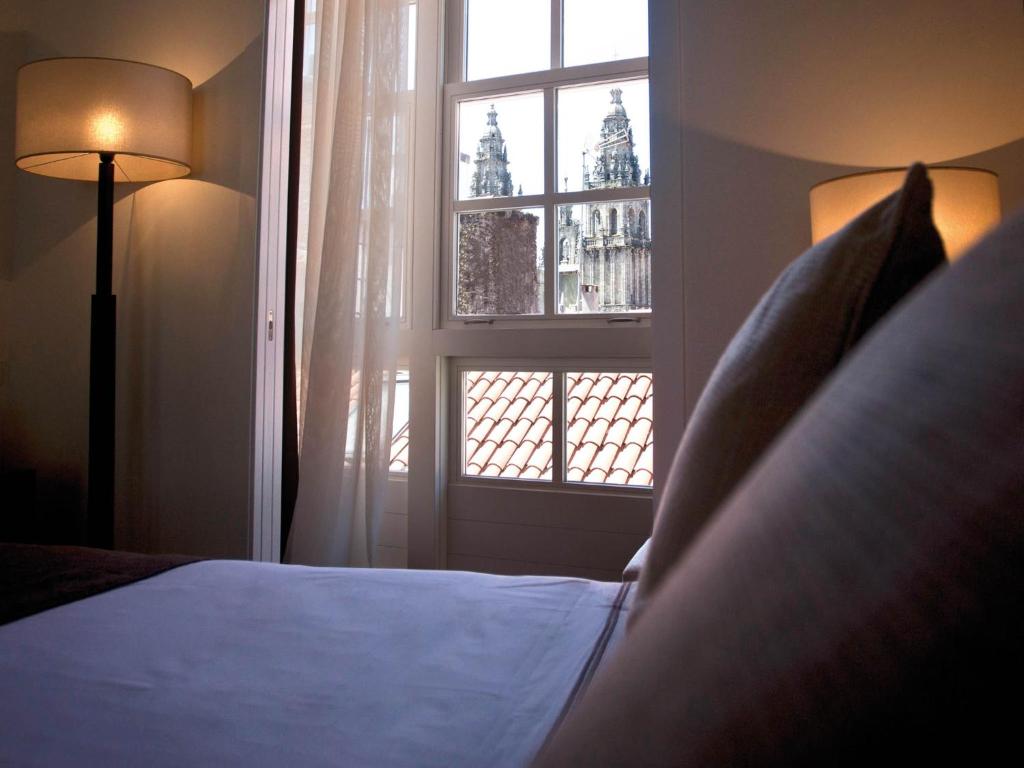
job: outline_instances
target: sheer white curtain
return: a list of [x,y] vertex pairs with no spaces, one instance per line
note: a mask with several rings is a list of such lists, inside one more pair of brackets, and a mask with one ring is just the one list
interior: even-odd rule
[[411,110],[409,62],[409,0],[320,0],[317,10],[308,240],[304,280],[295,287],[303,307],[299,395],[299,480],[295,512],[286,549],[286,561],[319,565],[372,566],[383,505],[386,501],[397,351],[407,233]]

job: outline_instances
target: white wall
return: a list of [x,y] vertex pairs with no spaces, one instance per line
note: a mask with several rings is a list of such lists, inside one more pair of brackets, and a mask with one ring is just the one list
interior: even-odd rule
[[[684,294],[682,329],[656,324],[656,333],[684,335],[686,412],[690,412],[719,355],[741,322],[780,270],[810,244],[807,190],[817,182],[860,169],[924,162],[981,166],[999,173],[1004,212],[1024,204],[1024,11],[1019,0],[789,0],[780,3],[757,0],[683,0],[679,3],[651,0],[653,27],[679,12],[681,122],[677,127],[682,155],[682,247]],[[663,447],[657,464],[668,460]],[[659,250],[659,258],[674,257]]]
[[0,248],[0,467],[36,469],[41,513],[80,526],[84,502],[87,436],[89,299],[94,287],[96,186],[91,184],[47,179],[17,171],[13,164],[13,112],[15,69],[24,62],[49,56],[104,56],[139,60],[171,68],[188,76],[195,86],[195,171],[188,179],[144,186],[118,187],[115,211],[114,287],[118,297],[118,398],[117,545],[142,551],[172,551],[246,557],[248,547],[249,467],[254,306],[256,198],[264,0],[90,0],[33,0],[0,7]]

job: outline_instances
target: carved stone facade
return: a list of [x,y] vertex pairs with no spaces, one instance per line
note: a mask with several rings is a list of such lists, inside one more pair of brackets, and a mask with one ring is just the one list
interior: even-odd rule
[[649,230],[649,205],[645,199],[625,202],[592,203],[581,206],[584,213],[580,219],[573,218],[574,206],[560,206],[556,237],[559,280],[559,310],[563,312],[624,312],[650,309],[651,288],[650,284],[651,242]]
[[[582,217],[574,219],[574,206],[559,207],[556,236],[559,281],[558,288],[559,312],[624,312],[650,310],[651,304],[651,242],[649,226],[649,204],[646,199],[623,202],[588,203],[582,206]],[[650,182],[649,171],[641,175],[629,118],[622,102],[622,89],[612,88],[609,110],[602,123],[599,142],[594,149],[593,168],[589,167],[585,152],[582,173],[582,188],[588,190],[647,186]]]

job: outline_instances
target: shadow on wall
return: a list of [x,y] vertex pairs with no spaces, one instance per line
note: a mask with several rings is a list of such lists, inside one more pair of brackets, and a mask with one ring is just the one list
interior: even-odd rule
[[[691,412],[716,362],[741,323],[783,268],[811,245],[809,190],[814,184],[846,174],[878,167],[823,163],[761,149],[692,127],[683,127],[685,153],[683,162],[685,327],[687,331],[687,414]],[[998,172],[1004,216],[1024,203],[1024,138],[976,154],[938,161],[934,164],[977,166]]]
[[72,543],[80,537],[84,513],[81,489],[84,476],[86,435],[77,433],[87,401],[87,391],[71,392],[67,382],[87,382],[87,353],[89,297],[81,294],[80,285],[91,283],[93,266],[76,257],[90,240],[95,253],[96,190],[92,185],[40,178],[19,170],[14,163],[14,132],[16,73],[21,64],[57,53],[25,32],[0,32],[0,199],[6,201],[0,212],[0,348],[0,471],[33,470],[36,474],[33,520],[20,526],[32,532],[34,540]]
[[246,557],[248,542],[248,477],[255,264],[262,39],[256,39],[224,69],[197,88],[194,94],[194,165],[191,177],[152,185],[135,193],[135,209],[117,289],[120,296],[118,435],[118,506],[116,539],[119,547],[147,551],[180,551],[213,556]]
[[1024,18],[1018,0],[908,0],[898,3],[824,3],[814,0],[773,3],[680,1],[681,84],[684,254],[687,409],[689,413],[730,336],[785,264],[810,244],[808,189],[815,183],[858,170],[908,165],[912,162],[977,165],[999,173],[1004,212],[1023,203],[1020,154],[1024,109],[1020,80]]
[[687,330],[686,410],[691,412],[722,351],[763,293],[788,264],[811,245],[808,191],[817,182],[855,170],[849,166],[817,162],[753,147],[691,127],[684,127],[683,189],[684,211],[684,326]]
[[951,160],[948,164],[982,168],[996,171],[999,175],[999,188],[1004,220],[1013,211],[1024,207],[1024,137],[1005,144],[979,153]]
[[0,201],[9,201],[0,206],[0,280],[10,280],[11,264],[14,254],[12,234],[14,230],[15,217],[14,196],[15,175],[16,169],[12,161],[14,156],[14,115],[16,70],[24,60],[27,36],[21,32],[0,32]]
[[190,178],[209,182],[256,198],[258,185],[260,87],[253,87],[253,73],[262,73],[262,37],[252,40],[243,52],[222,70],[194,89],[193,102],[194,137],[193,142],[193,171]]
[[898,166],[917,160],[933,164],[982,152],[1021,139],[1024,111],[1021,84],[1024,24],[1021,3],[1015,0],[905,0],[899,3],[823,3],[818,0],[791,0],[785,3],[712,3],[684,0],[683,48],[691,81],[685,90],[686,114],[695,128],[738,142],[795,157],[867,167]]
[[[114,287],[118,297],[117,546],[146,551],[174,550],[213,555],[246,556],[248,541],[248,466],[255,258],[256,203],[263,38],[257,36],[228,66],[196,88],[195,165],[191,179],[145,185],[115,186]],[[56,542],[80,542],[84,521],[88,428],[89,305],[94,284],[96,184],[43,178],[18,170],[13,163],[15,70],[25,62],[69,52],[49,48],[28,33],[0,33],[0,199],[13,201],[0,212],[0,471],[27,469],[35,471],[35,539]]]

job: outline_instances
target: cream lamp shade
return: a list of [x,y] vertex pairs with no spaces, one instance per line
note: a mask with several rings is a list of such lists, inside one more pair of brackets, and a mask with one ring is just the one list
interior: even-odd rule
[[96,181],[100,152],[115,155],[115,182],[157,181],[185,176],[190,172],[192,135],[192,88],[190,80],[168,69],[130,61],[101,58],[56,58],[31,62],[17,70],[15,156],[17,166],[32,173],[61,178]]
[[[932,167],[927,170],[934,187],[933,219],[945,245],[948,257],[952,260],[959,256],[1000,220],[1000,203],[997,174],[980,169],[947,167]],[[864,210],[901,187],[906,173],[905,168],[854,174],[827,181],[813,187],[810,192],[810,203],[813,243],[818,242],[839,229]]]

